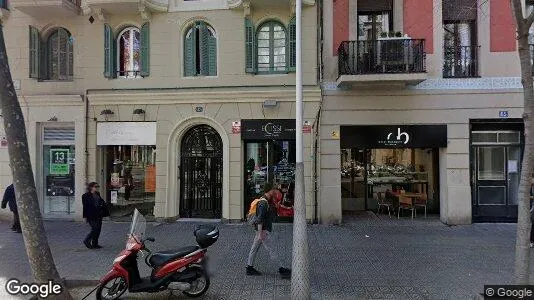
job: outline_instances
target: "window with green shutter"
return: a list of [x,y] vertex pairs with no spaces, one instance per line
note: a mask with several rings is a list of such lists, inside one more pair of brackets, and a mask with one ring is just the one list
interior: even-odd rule
[[112,29],[109,24],[104,24],[104,78],[114,78],[116,73],[114,66],[114,41]]
[[247,73],[256,73],[256,44],[255,46],[256,40],[254,26],[251,20],[245,17],[244,27],[245,25],[245,67]]
[[288,55],[287,59],[288,63],[288,71],[295,71],[296,69],[296,21],[295,17],[293,17],[290,22],[288,28],[288,52],[287,50]]
[[214,29],[206,23],[201,21],[197,21],[186,32],[184,39],[184,74],[186,77],[197,76],[217,76],[217,40]]
[[29,77],[31,78],[40,79],[39,67],[41,56],[39,49],[41,48],[41,42],[40,35],[38,29],[32,26],[29,26]]
[[141,30],[141,68],[140,75],[144,77],[150,76],[149,75],[150,56],[149,49],[149,23],[146,23],[142,25]]

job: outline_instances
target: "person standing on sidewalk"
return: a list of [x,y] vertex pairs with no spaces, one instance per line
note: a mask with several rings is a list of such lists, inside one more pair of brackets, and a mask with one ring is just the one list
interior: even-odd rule
[[262,244],[267,251],[272,261],[277,264],[280,275],[284,278],[290,278],[291,274],[291,270],[284,267],[276,252],[276,246],[274,243],[271,232],[272,232],[272,225],[273,221],[276,216],[276,209],[275,204],[281,200],[282,196],[281,192],[277,189],[271,189],[262,196],[263,200],[267,200],[258,202],[257,212],[258,221],[255,227],[256,232],[254,240],[250,250],[247,262],[246,273],[248,275],[262,275],[259,271],[254,268],[254,264],[257,253]]
[[109,216],[109,212],[107,208],[106,202],[102,199],[98,191],[98,185],[95,181],[88,184],[87,192],[82,196],[83,212],[83,217],[86,222],[90,225],[91,229],[89,233],[86,237],[83,242],[87,248],[91,249],[95,249],[102,248],[98,243],[99,238],[101,230],[103,217]]
[[16,198],[14,186],[13,184],[10,184],[6,189],[4,193],[1,205],[1,208],[4,209],[9,204],[10,209],[13,214],[13,224],[11,228],[14,232],[21,233],[20,218],[19,220],[18,210],[16,202]]

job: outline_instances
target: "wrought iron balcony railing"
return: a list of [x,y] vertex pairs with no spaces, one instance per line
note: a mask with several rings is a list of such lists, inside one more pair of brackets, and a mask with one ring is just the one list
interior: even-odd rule
[[477,77],[479,76],[478,69],[478,63],[479,65],[478,56],[478,46],[458,46],[454,47],[444,47],[444,55],[443,78],[462,78]]
[[338,49],[338,69],[339,75],[362,75],[373,74],[396,73],[422,73],[426,72],[426,63],[425,59],[426,55],[424,46],[425,40],[419,39],[393,38],[395,39],[390,39],[363,41],[345,41],[341,43]]

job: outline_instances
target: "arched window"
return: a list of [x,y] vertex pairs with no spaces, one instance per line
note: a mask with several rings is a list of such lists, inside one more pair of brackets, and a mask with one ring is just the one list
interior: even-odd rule
[[185,31],[184,44],[184,72],[185,76],[217,76],[217,40],[215,30],[208,24],[202,21],[197,21]]
[[291,19],[286,29],[284,25],[278,21],[274,20],[270,20],[262,23],[257,29],[251,19],[245,18],[245,71],[248,73],[271,73],[290,72],[295,71],[296,63],[296,25],[295,18]]
[[51,32],[46,41],[46,53],[43,53],[46,58],[45,68],[42,72],[41,79],[48,80],[67,80],[72,79],[73,71],[73,45],[70,33],[65,28],[58,28]]
[[141,37],[140,30],[135,27],[128,27],[121,31],[117,37],[116,43],[117,55],[117,75],[121,77],[136,77],[140,75],[141,66]]
[[286,71],[286,33],[285,28],[281,23],[274,21],[268,21],[260,26],[257,33],[257,52],[258,72],[273,72]]

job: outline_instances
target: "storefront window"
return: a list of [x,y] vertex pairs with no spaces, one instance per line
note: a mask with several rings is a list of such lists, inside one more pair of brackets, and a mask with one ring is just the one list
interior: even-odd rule
[[112,218],[114,217],[129,216],[136,207],[142,214],[152,215],[155,202],[156,176],[155,164],[156,158],[156,146],[105,146],[105,153],[106,175],[106,183],[108,198],[111,205],[110,213]]
[[[245,199],[245,208],[248,209],[250,203],[255,199],[261,197],[267,187],[277,187],[282,191],[283,195],[282,206],[289,208],[293,208],[294,192],[295,150],[295,141],[271,140],[273,141],[249,142],[246,143],[246,160],[245,164],[246,176]],[[278,210],[278,217],[292,217],[292,209],[286,211],[283,207]]]
[[44,196],[44,214],[49,215],[61,215],[74,213],[75,189],[74,184],[75,180],[75,147],[72,145],[43,145],[43,161],[44,183],[45,187]]

